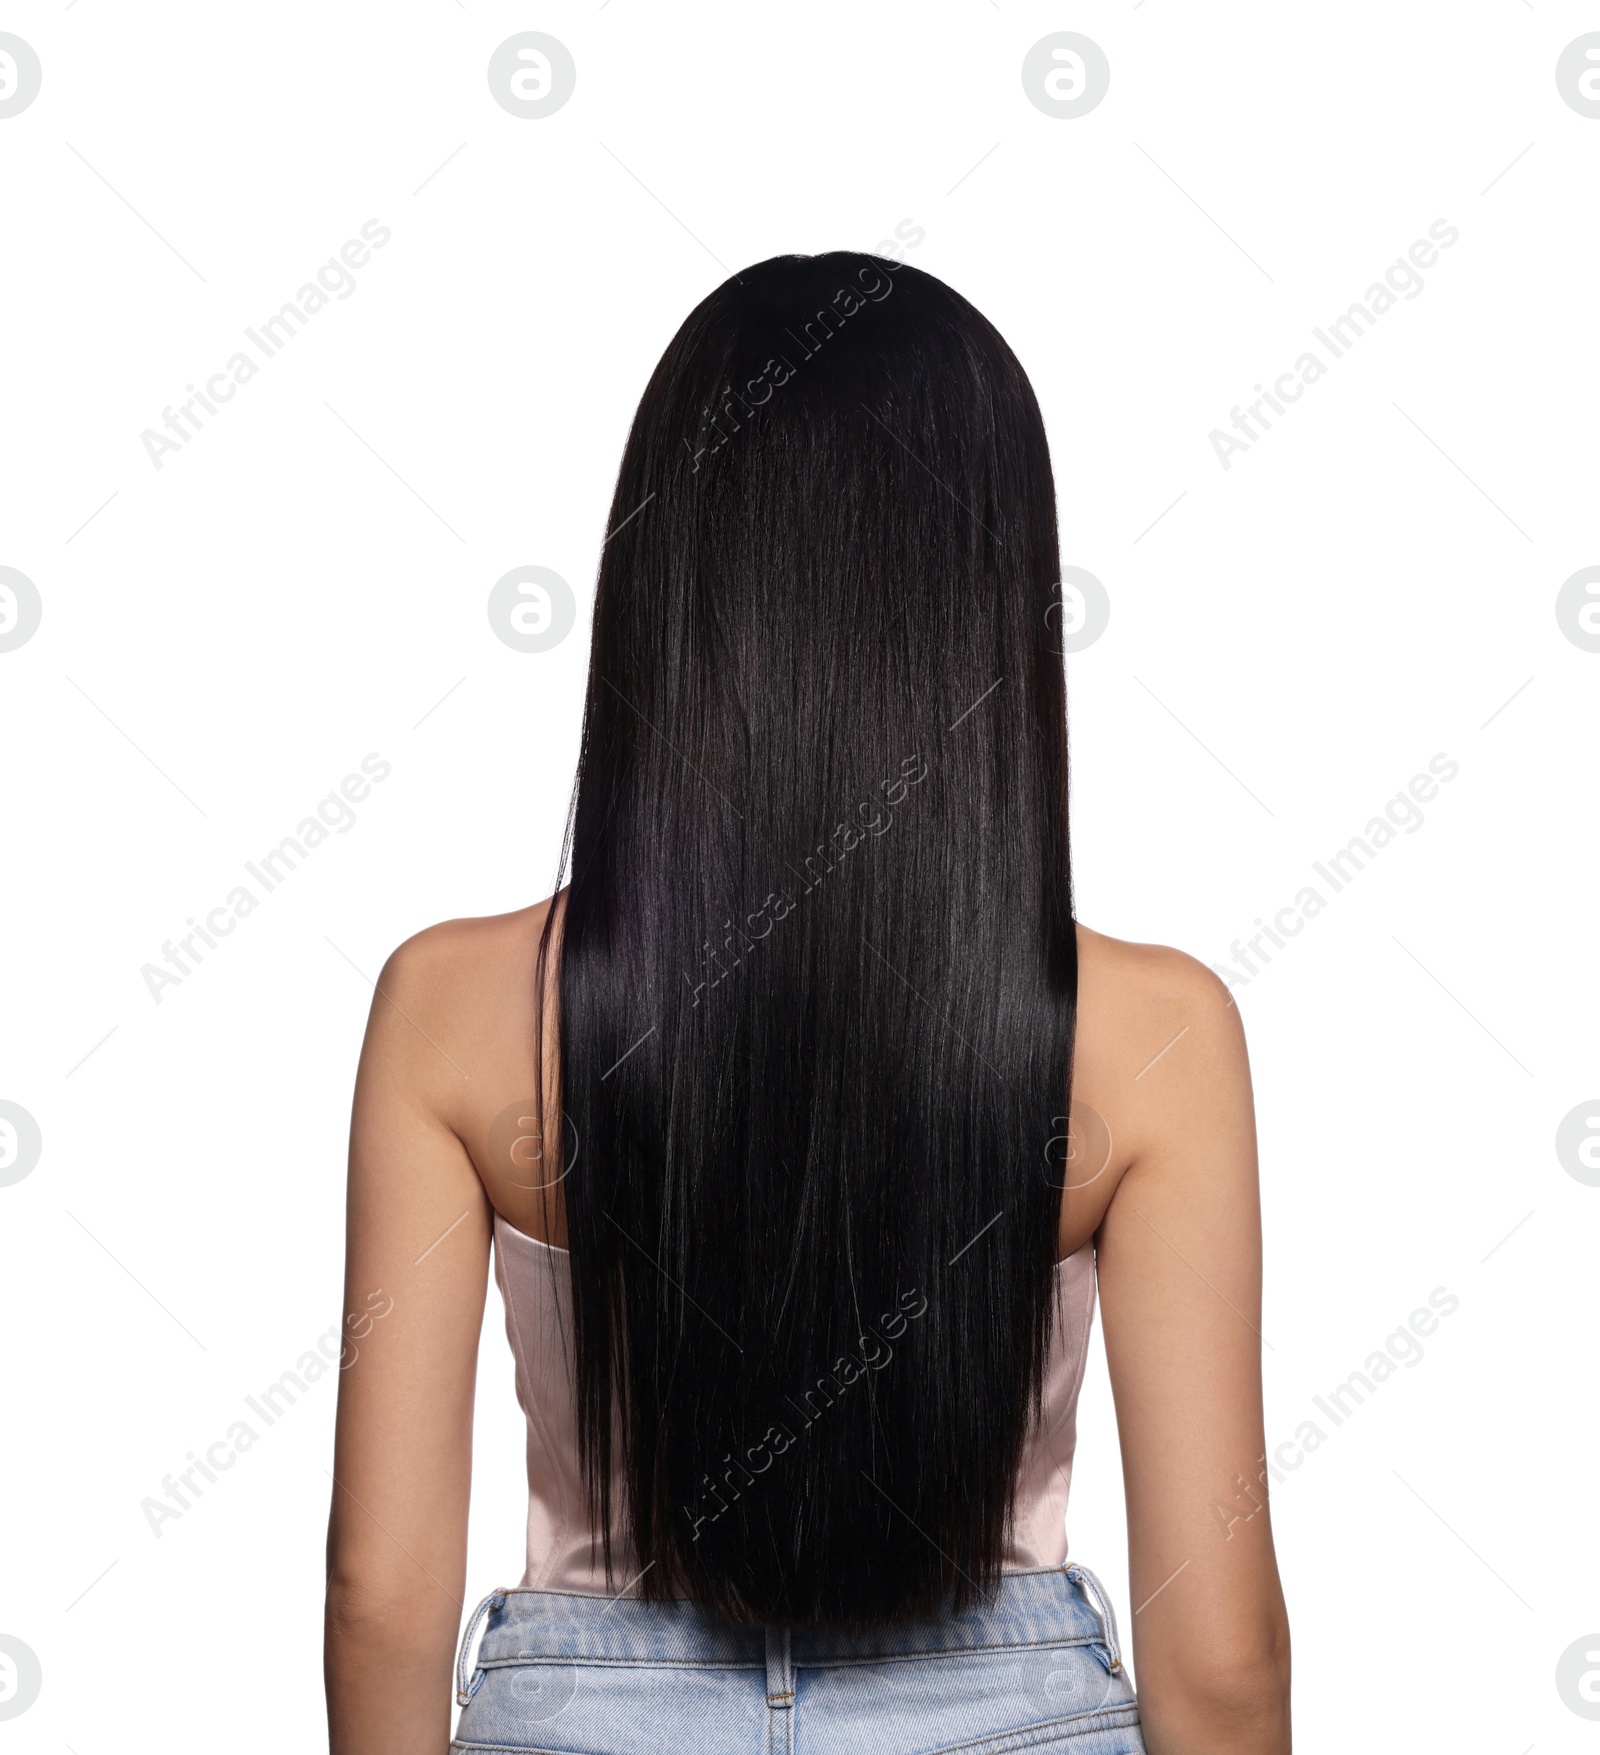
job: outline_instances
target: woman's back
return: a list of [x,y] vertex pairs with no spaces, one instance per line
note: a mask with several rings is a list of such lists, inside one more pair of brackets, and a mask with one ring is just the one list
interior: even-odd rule
[[[627,1594],[628,1572],[606,1585],[582,1508],[560,1314],[565,1261],[558,1198],[551,1210],[537,1124],[533,1046],[538,945],[549,903],[507,915],[450,921],[416,936],[393,955],[379,979],[356,1109],[352,1223],[363,1242],[352,1268],[348,1309],[381,1287],[394,1311],[360,1337],[361,1369],[347,1373],[338,1479],[348,1490],[346,1547],[370,1548],[366,1564],[412,1601],[419,1588],[453,1644],[464,1597],[464,1551],[445,1536],[467,1480],[449,1459],[452,1436],[464,1447],[483,1287],[493,1247],[501,1249],[507,1316],[557,1319],[514,1340],[522,1393],[537,1401],[530,1435],[530,1525],[523,1583],[562,1593]],[[1079,927],[1079,1012],[1071,1128],[1063,1121],[1055,1172],[1065,1189],[1059,1244],[1068,1358],[1087,1337],[1096,1259],[1130,1497],[1130,1555],[1135,1604],[1161,1592],[1135,1623],[1142,1661],[1206,1708],[1251,1678],[1218,1667],[1229,1652],[1272,1652],[1272,1616],[1264,1624],[1252,1580],[1272,1560],[1264,1516],[1238,1519],[1233,1476],[1254,1479],[1262,1447],[1252,1403],[1257,1343],[1248,1075],[1236,1009],[1202,965],[1175,951],[1113,940]],[[1018,1712],[1045,1721],[1059,1707],[1103,1714],[1115,1706],[1107,1648],[1081,1630],[1091,1622],[1111,1631],[1102,1597],[1062,1573],[1048,1612],[1065,1617],[1104,1676],[1087,1706],[1071,1697],[1066,1649],[1045,1642],[1043,1666],[1015,1697]],[[1043,1480],[1051,1456],[1070,1467],[1071,1432],[1057,1425],[1036,1451],[1014,1558],[1057,1566],[1071,1546],[1050,1517],[1066,1498],[1066,1479]],[[361,1403],[404,1407],[417,1395],[416,1354],[428,1356],[436,1385],[416,1433],[427,1433],[429,1455],[397,1481],[387,1445],[368,1438]],[[522,1704],[536,1713],[552,1706],[587,1663],[571,1628],[545,1630],[554,1677],[521,1675]],[[492,1617],[488,1650],[528,1630],[509,1612],[535,1600],[512,1590]],[[1059,1413],[1075,1403],[1079,1369],[1051,1370],[1046,1401]],[[1184,1591],[1197,1589],[1212,1623],[1203,1635]],[[533,1236],[550,1210],[558,1216],[547,1240]],[[1148,1683],[1141,1692],[1146,1735],[1153,1715]]]
[[[606,1573],[603,1545],[586,1501],[578,1440],[576,1392],[570,1351],[571,1295],[569,1255],[523,1233],[497,1212],[493,1224],[494,1264],[515,1371],[517,1396],[527,1419],[529,1506],[523,1588],[614,1596],[628,1593],[639,1569],[624,1526],[612,1529],[613,1571]],[[1014,1510],[1001,1563],[1007,1573],[1062,1566],[1067,1556],[1066,1515],[1076,1431],[1075,1415],[1087,1352],[1095,1292],[1093,1245],[1087,1244],[1058,1264],[1055,1318],[1038,1419],[1030,1431],[1019,1470]],[[852,1394],[866,1394],[873,1374],[893,1367],[896,1348],[908,1329],[929,1311],[925,1296],[869,1322],[856,1351],[813,1379],[795,1384],[785,1412],[720,1477],[709,1481],[696,1506],[696,1518],[713,1523],[747,1492],[760,1494],[762,1478],[798,1443],[826,1443],[829,1417],[838,1402]]]
[[[662,355],[626,443],[597,585],[579,774],[556,900],[516,915],[446,924],[402,946],[380,980],[355,1100],[347,1283],[353,1311],[380,1289],[341,1400],[330,1610],[359,1603],[385,1537],[448,1598],[460,1590],[475,1335],[494,1236],[530,1436],[531,1537],[527,1586],[493,1595],[461,1733],[468,1746],[520,1747],[515,1689],[567,1661],[590,1682],[630,1663],[746,1667],[759,1637],[772,1744],[839,1744],[841,1724],[874,1721],[860,1678],[889,1662],[1022,1644],[1077,1653],[1048,1713],[1031,1682],[970,1721],[951,1669],[936,1709],[877,1725],[882,1745],[1001,1747],[1105,1730],[1133,1749],[1139,1734],[1103,1592],[1066,1554],[1062,1524],[1073,1412],[1097,1274],[1124,1453],[1142,1654],[1159,1676],[1152,1715],[1195,1748],[1196,1700],[1269,1719],[1276,1711],[1282,1615],[1264,1515],[1219,1520],[1217,1492],[1260,1456],[1259,1243],[1248,1077],[1237,1017],[1220,983],[1187,957],[1099,938],[1073,919],[1055,495],[1042,419],[1024,372],[992,324],[931,275],[839,254],[759,263],[707,296]],[[562,1734],[611,1748],[617,1677]],[[689,1735],[693,1691],[657,1675],[672,1737]],[[416,1662],[434,1664],[446,1610],[434,1605]]]
[[[380,997],[401,986],[430,1021],[450,1035],[451,1048],[431,1043],[419,1020],[412,1027],[422,1050],[433,1050],[440,1115],[464,1146],[495,1212],[517,1231],[562,1250],[567,1246],[560,1188],[583,1146],[573,1141],[573,1163],[546,1148],[536,1093],[556,1094],[559,1074],[559,1017],[548,979],[543,1019],[539,1020],[539,945],[554,904],[549,900],[510,914],[446,921],[417,935],[396,951],[379,983]],[[1041,1176],[1065,1191],[1056,1256],[1063,1261],[1091,1241],[1129,1161],[1129,1145],[1153,1119],[1142,1076],[1151,1057],[1169,1044],[1161,1030],[1193,1028],[1196,1004],[1208,1004],[1225,1019],[1237,1020],[1227,990],[1205,967],[1178,950],[1114,940],[1078,924],[1079,978],[1071,1130],[1064,1106],[1059,1132],[1040,1154]],[[547,1060],[541,1076],[536,1042],[542,1028]]]

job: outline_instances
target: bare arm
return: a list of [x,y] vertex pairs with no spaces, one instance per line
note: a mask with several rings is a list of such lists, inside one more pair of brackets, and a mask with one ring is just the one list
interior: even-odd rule
[[[1151,1755],[1281,1755],[1290,1750],[1288,1627],[1259,1472],[1264,1445],[1260,1361],[1261,1251],[1255,1132],[1248,1061],[1239,1016],[1221,983],[1200,965],[1174,952],[1150,951],[1146,971],[1153,990],[1139,1027],[1150,1036],[1143,1054],[1160,1057],[1140,1075],[1128,1110],[1131,1158],[1098,1232],[1098,1258],[1107,1352],[1118,1416],[1127,1496],[1135,1664],[1145,1736]],[[1239,1497],[1240,1475],[1263,1509],[1245,1518],[1251,1499]]]
[[347,1338],[340,1388],[329,1540],[325,1664],[332,1755],[443,1755],[449,1742],[454,1648],[463,1609],[474,1375],[487,1280],[490,1208],[468,1154],[447,1121],[464,1076],[433,1043],[449,1038],[440,997],[447,983],[447,948],[427,933],[403,946],[385,967],[373,1005],[356,1085],[350,1153],[345,1300]]

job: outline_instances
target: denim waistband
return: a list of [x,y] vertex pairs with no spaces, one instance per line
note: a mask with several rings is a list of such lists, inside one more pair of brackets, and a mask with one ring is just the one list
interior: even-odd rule
[[[773,1641],[763,1630],[731,1627],[690,1602],[646,1603],[631,1597],[614,1598],[517,1588],[491,1592],[468,1624],[461,1651],[461,1686],[465,1691],[469,1650],[480,1619],[485,1627],[474,1665],[479,1670],[551,1658],[582,1662],[768,1668]],[[1071,1562],[1061,1568],[1004,1574],[993,1598],[960,1612],[857,1631],[793,1629],[784,1643],[793,1666],[855,1663],[935,1653],[1093,1644],[1103,1652],[1109,1669],[1121,1669],[1115,1626],[1107,1596],[1090,1570]]]

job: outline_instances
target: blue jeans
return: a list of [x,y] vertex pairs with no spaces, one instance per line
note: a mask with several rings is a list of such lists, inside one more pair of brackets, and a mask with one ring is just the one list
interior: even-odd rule
[[[1123,1667],[1109,1600],[1089,1569],[1071,1563],[1064,1568],[1006,1575],[994,1603],[962,1613],[856,1633],[742,1630],[726,1626],[686,1601],[666,1605],[521,1589],[495,1591],[480,1604],[463,1638],[458,1673],[459,1724],[451,1750],[541,1755],[634,1755],[641,1750],[694,1755],[1008,1755],[1012,1751],[1070,1751],[1074,1755],[1143,1755],[1135,1695]],[[475,1661],[468,1656],[480,1621],[484,1630]]]

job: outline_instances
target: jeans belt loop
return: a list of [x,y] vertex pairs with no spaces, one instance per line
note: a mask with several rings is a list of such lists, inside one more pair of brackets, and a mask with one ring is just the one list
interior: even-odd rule
[[1096,1575],[1088,1568],[1079,1564],[1072,1564],[1067,1567],[1068,1576],[1077,1580],[1089,1601],[1101,1629],[1102,1642],[1107,1652],[1110,1670],[1114,1673],[1121,1672],[1122,1666],[1114,1615],[1107,1597]]
[[503,1607],[506,1599],[505,1590],[495,1590],[488,1594],[475,1609],[463,1635],[458,1658],[456,1704],[466,1707],[476,1690],[476,1684],[469,1686],[467,1675],[468,1655],[480,1627],[491,1613]]
[[794,1686],[791,1659],[791,1639],[789,1629],[769,1629],[765,1634],[766,1654],[766,1687],[768,1706],[775,1710],[789,1710],[793,1708]]

